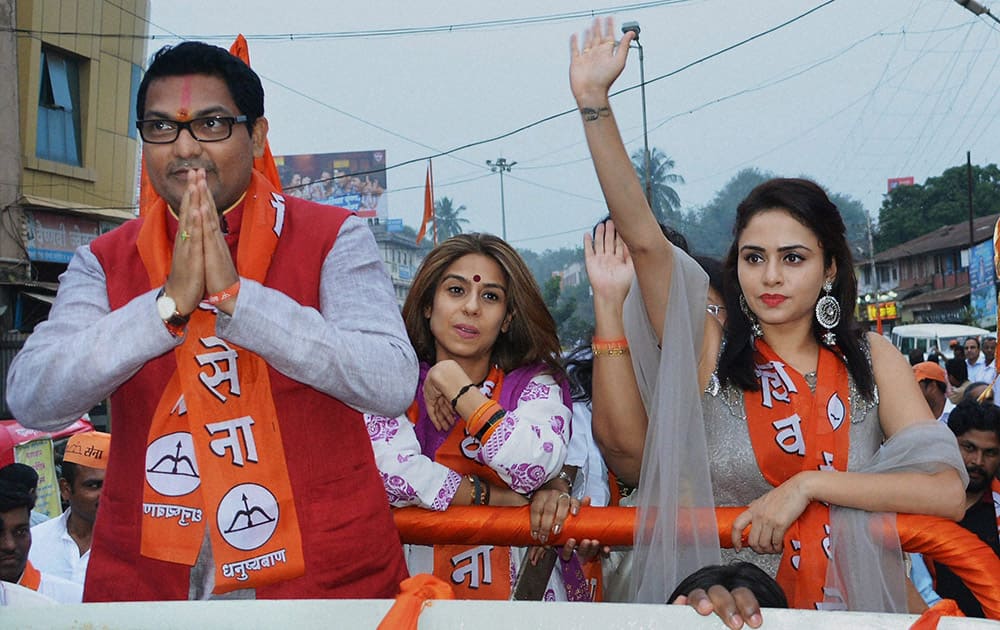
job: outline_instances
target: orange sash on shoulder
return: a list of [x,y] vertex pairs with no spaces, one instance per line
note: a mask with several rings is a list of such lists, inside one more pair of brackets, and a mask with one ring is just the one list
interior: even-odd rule
[[[215,335],[216,312],[204,302],[192,315],[182,344],[174,351],[177,367],[159,401],[149,432],[146,454],[141,541],[141,552],[144,556],[192,566],[197,559],[207,524],[216,569],[214,593],[263,586],[303,575],[305,567],[298,521],[266,363],[262,358]],[[263,283],[284,222],[284,199],[256,170],[245,197],[236,264],[239,275]],[[164,284],[170,269],[173,246],[167,235],[167,203],[160,198],[144,212],[137,245],[153,288]]]
[[[511,596],[510,548],[506,546],[484,545],[471,547],[467,545],[434,545],[434,575],[451,585],[458,599],[507,600]],[[472,474],[495,486],[507,484],[490,467],[480,464],[473,458],[481,445],[467,433],[465,419],[458,417],[451,431],[434,456],[435,461],[464,476]],[[504,377],[504,372],[494,365],[481,389],[482,393],[498,403]],[[418,405],[415,401],[408,412],[408,416],[413,424],[417,422]]]
[[37,592],[40,586],[41,574],[39,570],[32,565],[30,561],[26,561],[25,567],[21,577],[18,583],[19,585]]
[[[776,487],[800,471],[809,470],[833,470],[846,471],[850,441],[850,421],[848,373],[845,362],[829,348],[821,347],[818,361],[816,391],[812,392],[803,376],[789,366],[762,340],[756,340],[755,372],[761,383],[760,392],[745,392],[744,401],[751,440],[758,466],[767,482]],[[829,506],[819,502],[812,502],[785,535],[783,553],[777,579],[793,608],[814,609],[824,601],[824,588],[830,551]]]

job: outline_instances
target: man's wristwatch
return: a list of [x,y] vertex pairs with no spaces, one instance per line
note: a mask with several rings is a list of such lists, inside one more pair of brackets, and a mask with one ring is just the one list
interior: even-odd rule
[[190,315],[183,315],[178,312],[174,299],[166,295],[165,288],[161,288],[156,298],[156,306],[158,314],[163,321],[169,331],[175,336],[181,336],[190,318]]

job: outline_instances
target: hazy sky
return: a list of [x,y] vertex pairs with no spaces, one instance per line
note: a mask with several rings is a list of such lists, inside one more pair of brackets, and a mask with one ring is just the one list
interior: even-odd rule
[[[979,164],[1000,161],[1000,24],[975,16],[951,0],[682,0],[636,3],[508,0],[504,2],[369,0],[364,2],[152,0],[149,52],[179,36],[228,46],[237,31],[248,36],[252,64],[264,81],[272,147],[276,155],[385,149],[390,166],[499,136],[575,107],[568,85],[568,36],[590,25],[586,12],[612,13],[618,21],[638,20],[645,50],[649,143],[676,159],[676,170],[688,183],[677,188],[685,209],[701,208],[739,170],[752,165],[784,176],[808,175],[833,191],[855,196],[876,216],[889,177],[912,176],[919,182],[965,160],[966,149]],[[467,207],[468,229],[500,233],[500,181],[484,162],[501,156],[518,163],[504,179],[509,241],[534,250],[579,244],[582,232],[606,212],[583,139],[579,115],[574,112],[506,137],[434,159],[435,193]],[[388,213],[414,226],[421,216],[425,161],[388,170]],[[640,91],[636,88],[612,100],[629,151],[642,147]],[[817,8],[802,19],[670,76],[663,76]],[[639,59],[634,49],[615,90],[639,84]],[[982,0],[1000,15],[1000,0]],[[405,28],[406,34],[373,34]]]

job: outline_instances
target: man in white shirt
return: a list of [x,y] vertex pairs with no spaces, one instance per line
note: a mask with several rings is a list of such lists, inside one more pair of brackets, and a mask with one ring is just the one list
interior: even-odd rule
[[997,342],[996,338],[992,336],[988,336],[983,338],[981,345],[985,365],[987,370],[991,371],[995,378],[997,373],[996,368],[996,360],[995,362]]
[[32,542],[29,524],[33,501],[25,490],[18,485],[7,481],[0,480],[0,580],[25,587],[60,603],[81,603],[83,586],[40,571],[27,559]]
[[61,577],[83,586],[89,560],[93,528],[105,475],[111,434],[93,431],[72,436],[68,442],[62,465],[62,474],[59,481],[63,500],[69,502],[69,508],[60,516],[32,528],[31,532],[34,540],[29,557],[33,565],[43,572]]
[[995,366],[987,366],[986,360],[981,352],[980,343],[977,337],[967,337],[964,343],[965,358],[968,370],[968,377],[971,382],[984,382],[988,384],[992,383],[996,376]]

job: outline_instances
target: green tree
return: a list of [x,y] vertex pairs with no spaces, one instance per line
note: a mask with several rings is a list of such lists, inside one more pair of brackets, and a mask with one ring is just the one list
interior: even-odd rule
[[[684,183],[684,178],[680,175],[672,172],[675,167],[675,161],[661,150],[653,148],[650,155],[650,173],[651,205],[654,214],[661,223],[672,224],[679,218],[680,198],[673,186]],[[631,157],[634,168],[642,186],[645,191],[645,168],[644,151],[640,149],[633,152]]]
[[587,322],[576,314],[579,304],[578,298],[572,291],[562,292],[561,287],[561,278],[557,276],[550,276],[542,286],[543,300],[555,321],[561,345],[566,348],[576,346],[592,328],[593,324]]
[[[882,251],[905,242],[943,226],[958,223],[968,219],[968,181],[967,166],[961,165],[946,170],[939,176],[929,178],[922,184],[897,187],[886,196],[879,211],[879,223],[875,250]],[[1000,213],[1000,170],[994,163],[986,166],[973,165],[973,208],[975,217]]]
[[469,220],[460,215],[466,211],[466,205],[461,205],[456,207],[451,199],[447,197],[443,197],[435,202],[435,216],[434,220],[436,224],[438,242],[442,242],[451,237],[463,233],[462,224],[469,224]]
[[868,228],[867,224],[868,218],[862,203],[851,196],[827,191],[831,200],[837,207],[840,212],[846,227],[847,239],[852,251],[852,255],[856,258],[860,257],[866,258],[869,252],[868,235]]
[[529,250],[519,250],[519,252],[534,276],[540,287],[544,287],[554,273],[562,271],[568,266],[575,262],[583,263],[583,252],[582,247],[570,248],[564,248],[556,250],[549,249],[540,254]]
[[677,227],[687,238],[692,251],[696,253],[720,258],[725,255],[732,240],[732,232],[738,205],[756,186],[771,178],[772,174],[753,168],[745,168],[732,177],[715,195],[712,200],[698,211],[688,213],[685,221]]

